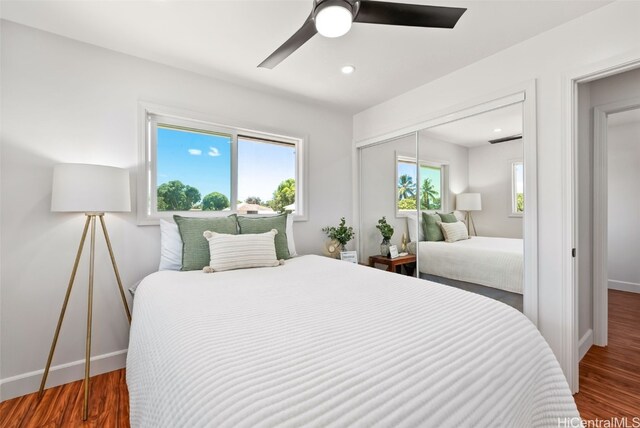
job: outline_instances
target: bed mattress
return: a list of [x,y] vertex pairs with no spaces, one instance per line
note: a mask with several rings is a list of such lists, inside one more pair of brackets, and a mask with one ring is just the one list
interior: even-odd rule
[[283,266],[214,273],[161,271],[147,276],[136,290],[127,366],[127,380],[130,396],[130,418],[132,427],[332,427],[361,426],[400,427],[558,427],[558,418],[579,416],[561,369],[545,340],[527,318],[512,308],[488,298],[438,284],[318,256],[302,256],[287,261]]
[[519,294],[523,294],[523,239],[518,239],[491,237],[474,237],[470,239],[449,243],[442,241],[435,242],[425,241],[420,242],[418,246],[418,265],[421,273],[478,284]]

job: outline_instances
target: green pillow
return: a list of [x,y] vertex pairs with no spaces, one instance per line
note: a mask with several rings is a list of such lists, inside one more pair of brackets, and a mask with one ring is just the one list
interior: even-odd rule
[[233,214],[227,217],[204,218],[184,217],[178,215],[174,215],[174,219],[178,227],[183,242],[182,261],[182,271],[199,270],[209,265],[210,261],[209,242],[204,238],[203,233],[207,230],[218,233],[237,235],[237,215]]
[[437,223],[441,221],[441,217],[437,214],[429,214],[424,212],[422,213],[423,221],[423,228],[425,236],[426,241],[443,241],[444,239],[441,229]]
[[253,234],[266,233],[275,228],[279,233],[275,236],[275,241],[276,255],[278,259],[289,259],[290,255],[288,247],[288,243],[286,231],[287,213],[279,215],[264,217],[256,217],[240,216],[237,218],[240,234]]
[[457,217],[455,216],[453,212],[447,214],[443,213],[439,213],[440,218],[443,223],[454,223],[458,221]]

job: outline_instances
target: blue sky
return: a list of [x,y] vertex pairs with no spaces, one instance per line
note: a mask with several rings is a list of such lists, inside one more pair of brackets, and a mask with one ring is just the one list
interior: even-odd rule
[[[158,185],[173,180],[179,180],[200,190],[202,197],[216,190],[230,198],[231,186],[231,137],[197,133],[158,127],[157,174]],[[290,147],[239,140],[239,167],[238,198],[242,200],[249,196],[258,196],[265,201],[271,199],[273,192],[281,181],[288,178],[295,178],[295,149]]]
[[[440,170],[435,168],[421,167],[421,175],[420,179],[422,183],[426,178],[430,178],[439,194],[440,188]],[[414,183],[417,183],[416,170],[415,164],[411,164],[406,162],[398,162],[398,177],[406,174],[412,177]],[[421,188],[421,182],[419,186]]]

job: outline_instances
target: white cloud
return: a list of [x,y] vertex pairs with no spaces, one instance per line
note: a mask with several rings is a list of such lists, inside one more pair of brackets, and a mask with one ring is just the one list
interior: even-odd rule
[[191,155],[198,156],[202,154],[202,150],[198,149],[188,149],[189,154]]
[[210,149],[208,153],[209,156],[215,157],[220,156],[220,153],[218,149],[214,147],[210,147]]

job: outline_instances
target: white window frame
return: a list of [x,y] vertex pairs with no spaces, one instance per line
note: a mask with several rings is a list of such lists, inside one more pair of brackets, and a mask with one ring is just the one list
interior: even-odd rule
[[[516,165],[522,165],[524,169],[523,159],[514,159],[509,162],[510,167],[511,181],[511,193],[510,197],[511,203],[509,217],[520,218],[524,216],[524,212],[517,212],[517,188]],[[523,180],[525,175],[523,169]],[[525,202],[526,204],[526,197]]]
[[441,169],[441,183],[440,187],[441,205],[440,211],[445,212],[449,212],[449,162],[444,161],[424,160],[420,160],[418,163],[415,156],[404,155],[396,152],[394,168],[395,168],[394,197],[395,216],[398,218],[405,217],[411,215],[421,207],[417,206],[416,210],[404,210],[400,211],[398,208],[398,199],[397,188],[399,179],[398,170],[398,162],[412,163],[416,163],[416,192],[420,191],[419,183],[420,176],[418,164],[421,166],[437,168]]
[[[305,138],[288,136],[279,133],[259,131],[251,129],[218,124],[204,114],[148,103],[139,102],[139,155],[137,209],[138,225],[158,225],[161,219],[171,219],[174,214],[196,217],[219,217],[237,213],[238,169],[238,136],[291,144],[295,146],[296,154],[296,209],[293,215],[294,221],[304,221],[308,220],[307,211]],[[156,122],[231,136],[231,170],[230,211],[157,211],[157,133]],[[248,216],[267,216],[270,214],[248,214]]]

